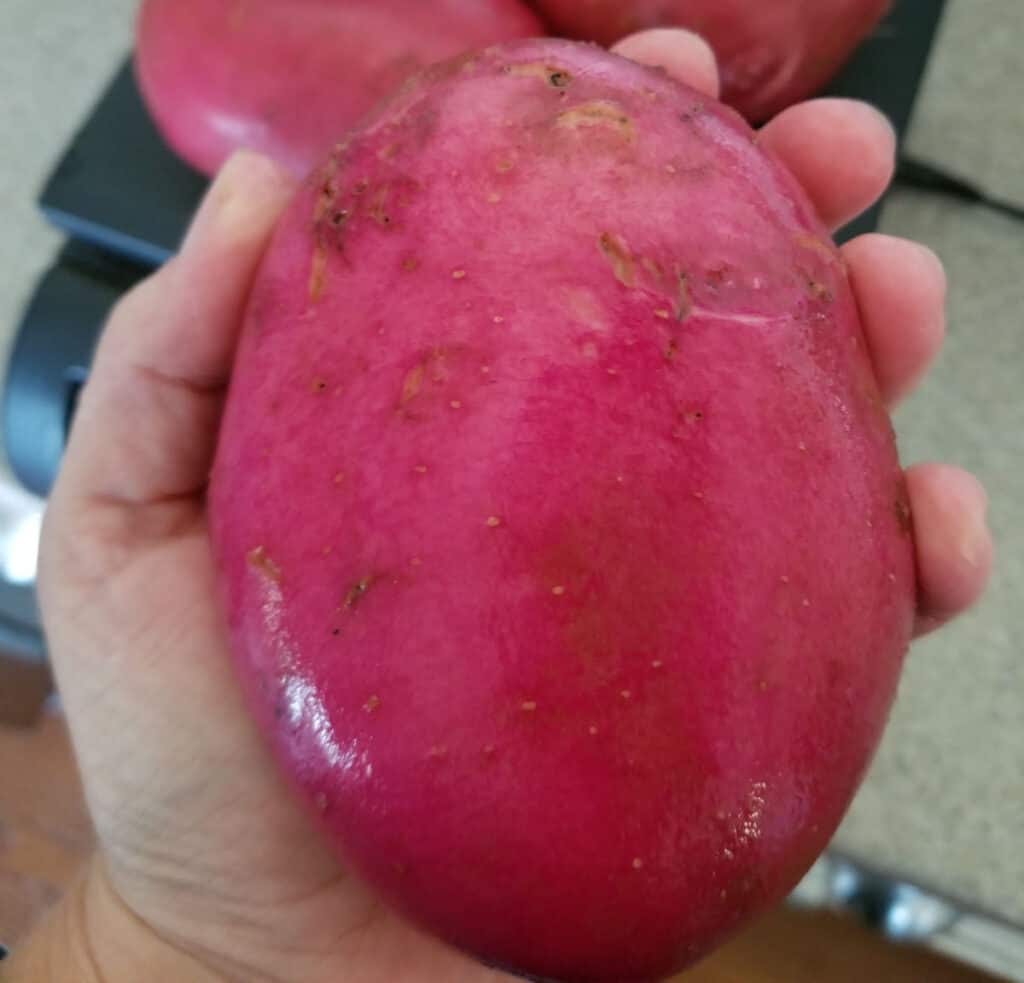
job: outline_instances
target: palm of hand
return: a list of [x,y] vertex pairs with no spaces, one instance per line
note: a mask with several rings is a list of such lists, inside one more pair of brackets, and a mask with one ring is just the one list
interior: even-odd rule
[[[105,641],[92,635],[97,625],[118,624],[122,644],[99,653],[83,652],[95,671],[87,689],[75,686],[68,716],[86,730],[75,729],[90,807],[116,886],[131,907],[167,937],[219,968],[244,979],[275,978],[386,980],[444,979],[459,983],[489,983],[501,977],[420,934],[382,907],[342,866],[310,828],[310,820],[287,790],[246,711],[232,672],[201,498],[147,506],[124,520],[122,503],[94,503],[91,529],[80,550],[55,549],[47,564],[61,571],[61,588],[43,595],[56,646],[73,641],[79,653]],[[297,948],[278,970],[282,939]],[[225,924],[239,928],[227,949],[223,945]],[[131,727],[131,735],[106,727],[109,720]],[[76,597],[76,609],[66,610],[64,598]],[[79,714],[77,700],[90,702]]]

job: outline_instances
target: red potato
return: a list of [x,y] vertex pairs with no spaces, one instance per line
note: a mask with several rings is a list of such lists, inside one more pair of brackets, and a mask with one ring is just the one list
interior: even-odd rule
[[721,64],[724,101],[758,123],[788,106],[815,93],[833,77],[861,41],[874,29],[891,6],[891,0],[535,0],[533,6],[562,34],[610,45],[637,30],[656,27],[683,27],[701,34],[711,44]]
[[543,34],[543,27],[518,0],[198,0],[144,0],[137,25],[136,73],[146,102],[160,130],[175,151],[200,171],[212,175],[235,149],[246,147],[266,153],[302,176],[323,158],[333,141],[408,76],[430,64],[495,42]]
[[591,46],[541,40],[510,44],[430,70],[346,140],[307,182],[277,230],[251,299],[212,480],[211,520],[240,674],[263,729],[342,857],[409,918],[489,962],[561,981],[649,981],[691,962],[793,887],[833,833],[877,745],[913,624],[915,590],[909,511],[889,420],[879,398],[843,263],[803,192],[735,113],[669,78]]

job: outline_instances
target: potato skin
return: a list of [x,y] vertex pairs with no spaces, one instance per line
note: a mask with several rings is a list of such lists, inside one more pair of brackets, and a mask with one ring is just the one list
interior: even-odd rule
[[343,857],[395,907],[445,939],[496,964],[563,981],[650,981],[691,962],[792,887],[832,835],[881,736],[912,627],[915,587],[909,512],[889,419],[879,399],[843,263],[794,178],[762,150],[739,115],[664,76],[583,44],[535,40],[501,46],[426,73],[342,144],[304,186],[277,231],[252,295],[210,489],[211,521],[237,660],[251,703],[282,762]]
[[169,144],[187,161],[205,174],[213,174],[233,151],[242,147],[263,151],[302,177],[325,156],[333,141],[402,81],[428,65],[489,44],[543,34],[540,22],[517,0],[197,0],[144,0],[137,24],[136,74],[149,109]]
[[891,0],[535,0],[533,7],[547,19],[553,30],[566,36],[595,41],[609,46],[634,31],[657,27],[685,27],[704,36],[719,57],[723,84],[722,99],[754,122],[764,121],[784,108],[814,94],[832,78],[861,41],[876,27],[891,6]]

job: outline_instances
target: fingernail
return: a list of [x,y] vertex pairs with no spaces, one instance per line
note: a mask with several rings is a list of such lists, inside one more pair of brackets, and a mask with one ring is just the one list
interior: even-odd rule
[[944,281],[946,280],[945,265],[942,259],[938,253],[930,247],[923,243],[914,241],[913,244],[925,262],[932,266],[940,278]]
[[270,159],[254,152],[242,150],[232,155],[216,176],[190,226],[181,246],[182,253],[193,249],[199,244],[213,238],[232,241],[246,238],[252,231],[262,229],[265,223],[265,215],[268,208],[278,212],[293,189],[294,182],[290,175]]
[[974,568],[981,568],[986,562],[991,550],[991,537],[986,518],[987,504],[987,499],[982,491],[981,501],[968,508],[968,518],[960,546],[960,553],[964,560]]

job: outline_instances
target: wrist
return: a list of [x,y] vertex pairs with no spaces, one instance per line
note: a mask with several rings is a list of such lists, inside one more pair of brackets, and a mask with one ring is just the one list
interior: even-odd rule
[[143,979],[156,983],[170,983],[185,980],[196,983],[226,983],[227,977],[219,975],[163,938],[127,906],[110,883],[101,859],[97,857],[40,926],[2,965],[0,976],[1,983],[62,983],[71,979],[79,983],[135,983]]

